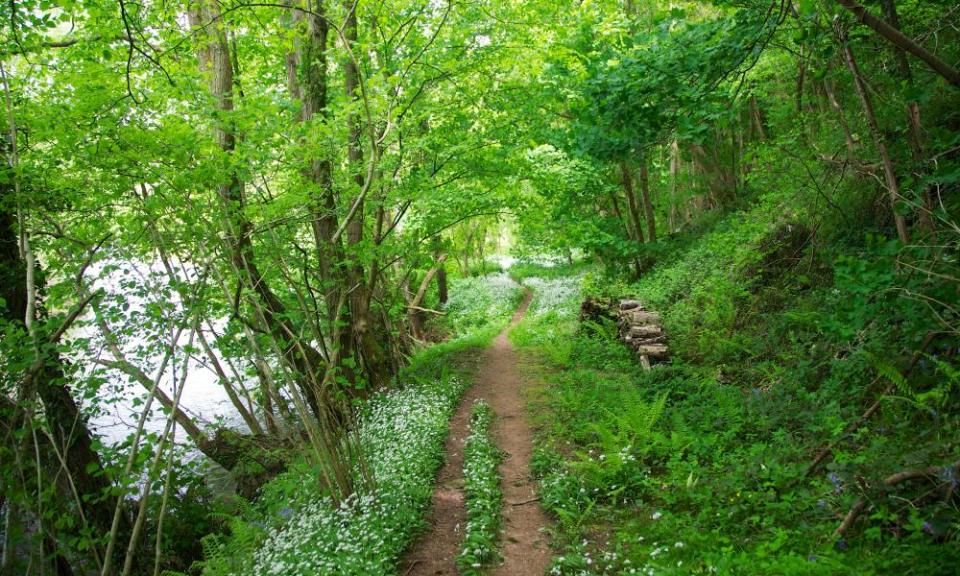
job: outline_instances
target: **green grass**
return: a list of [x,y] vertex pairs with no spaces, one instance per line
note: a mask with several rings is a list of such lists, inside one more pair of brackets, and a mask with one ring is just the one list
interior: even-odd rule
[[[898,271],[896,260],[910,255],[883,239],[832,240],[813,249],[785,218],[766,226],[769,214],[782,210],[772,200],[721,221],[632,284],[619,283],[591,270],[582,281],[587,291],[639,297],[662,313],[675,357],[673,363],[644,373],[607,323],[577,323],[573,302],[560,302],[527,319],[513,332],[513,340],[538,364],[544,384],[531,403],[539,430],[534,466],[541,480],[541,501],[556,518],[554,574],[951,574],[960,560],[955,470],[883,491],[880,480],[899,470],[943,465],[958,460],[960,388],[949,341],[940,339],[907,378],[897,376],[934,322],[929,308],[901,296],[904,289],[948,300],[939,282]],[[879,413],[853,436],[842,432],[889,383],[895,386]],[[859,496],[867,495],[872,506],[841,540],[832,533]],[[809,477],[804,474],[820,447],[835,442],[829,464]]]

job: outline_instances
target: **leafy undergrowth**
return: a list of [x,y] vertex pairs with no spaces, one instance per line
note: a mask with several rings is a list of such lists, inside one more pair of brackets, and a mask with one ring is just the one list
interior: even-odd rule
[[446,315],[435,319],[434,324],[439,326],[444,332],[457,336],[469,333],[476,330],[485,328],[492,324],[502,326],[510,317],[523,296],[523,289],[505,273],[495,273],[482,276],[461,277],[451,280],[449,300],[442,308]]
[[539,276],[528,274],[521,277],[520,282],[532,290],[534,295],[523,321],[512,330],[509,336],[514,343],[520,346],[539,346],[542,350],[554,363],[562,365],[574,342],[568,337],[577,324],[577,311],[579,306],[581,278],[579,268],[561,267],[544,269],[545,273]]
[[[937,322],[922,299],[904,299],[901,293],[924,294],[949,302],[941,281],[897,270],[906,253],[897,245],[877,239],[824,238],[819,247],[808,244],[809,231],[795,228],[785,216],[767,225],[776,207],[771,203],[744,214],[735,214],[631,286],[588,273],[582,283],[589,292],[638,297],[662,313],[675,359],[646,373],[616,339],[612,322],[577,322],[575,298],[545,298],[513,333],[514,341],[538,362],[545,383],[532,402],[539,431],[534,467],[540,477],[542,504],[557,517],[553,574],[952,574],[960,559],[956,461],[960,458],[960,428],[957,417],[960,376],[952,360],[956,342],[933,339],[912,369],[910,359]],[[859,498],[866,498],[865,511],[841,538],[833,533]],[[878,397],[883,408],[852,435],[843,431]],[[933,470],[890,488],[882,481],[895,472],[929,468]],[[833,445],[823,466],[807,473],[818,451]]]
[[479,401],[472,407],[470,430],[464,449],[464,469],[467,518],[462,552],[456,560],[461,574],[467,576],[483,574],[483,569],[500,559],[496,549],[501,520],[501,509],[503,496],[500,484],[501,480],[498,468],[503,456],[491,437],[491,428],[495,415],[491,407],[483,401]]
[[282,576],[326,574],[368,576],[393,574],[403,552],[424,526],[423,516],[433,492],[436,472],[442,461],[449,420],[470,378],[476,352],[486,347],[505,322],[522,292],[508,277],[496,275],[454,282],[447,319],[459,337],[420,351],[397,378],[398,387],[376,394],[363,406],[358,417],[358,430],[367,468],[373,479],[372,488],[363,489],[336,506],[319,485],[320,472],[313,469],[305,457],[295,458],[286,471],[265,485],[255,502],[240,501],[238,509],[226,517],[227,534],[205,536],[203,543],[205,560],[196,567],[206,575],[231,575]]

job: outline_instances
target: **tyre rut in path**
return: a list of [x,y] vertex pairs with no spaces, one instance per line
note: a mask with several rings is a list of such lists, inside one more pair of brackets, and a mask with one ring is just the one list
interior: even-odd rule
[[469,433],[470,414],[473,403],[479,399],[485,400],[496,413],[493,434],[494,442],[506,454],[499,468],[504,498],[500,547],[504,562],[489,569],[488,574],[495,576],[542,576],[549,565],[551,555],[546,535],[541,530],[549,523],[536,498],[536,489],[530,470],[533,434],[525,418],[523,391],[525,384],[518,371],[516,354],[506,335],[524,315],[532,296],[529,291],[508,325],[482,354],[474,385],[465,392],[458,408],[450,423],[450,431],[446,443],[446,461],[440,471],[429,516],[430,528],[412,547],[401,566],[399,574],[411,576],[457,575],[455,560],[461,550],[466,519],[464,499],[463,454],[464,442]]

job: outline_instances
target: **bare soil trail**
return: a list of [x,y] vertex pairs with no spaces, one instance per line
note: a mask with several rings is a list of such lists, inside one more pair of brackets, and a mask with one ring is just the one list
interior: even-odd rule
[[501,543],[503,562],[487,571],[494,576],[542,576],[548,568],[551,556],[547,536],[541,531],[550,522],[536,499],[536,489],[530,469],[533,433],[525,417],[525,401],[523,392],[528,383],[521,377],[517,364],[517,356],[508,338],[509,331],[524,316],[532,296],[528,292],[511,322],[482,354],[474,385],[466,391],[459,407],[450,423],[450,430],[446,445],[446,461],[441,469],[429,516],[430,528],[411,548],[399,571],[401,576],[432,576],[457,574],[455,560],[461,549],[466,518],[464,501],[463,454],[464,441],[468,435],[471,407],[477,399],[486,400],[496,413],[493,434],[495,442],[506,455],[500,469],[504,499],[502,511],[503,524]]

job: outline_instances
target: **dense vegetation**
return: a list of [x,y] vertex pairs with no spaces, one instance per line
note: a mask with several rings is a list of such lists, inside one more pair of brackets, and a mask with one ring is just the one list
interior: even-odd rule
[[[0,5],[0,79],[4,160],[0,180],[0,574],[392,574],[423,524],[450,417],[471,377],[477,352],[504,326],[527,286],[536,297],[513,335],[542,382],[529,410],[538,427],[536,464],[542,505],[552,514],[555,574],[949,574],[960,561],[960,423],[958,199],[960,170],[960,10],[950,1],[717,0],[698,2],[563,2],[556,0],[216,1],[166,2],[27,0]],[[495,560],[501,500],[490,409],[477,406],[468,450],[467,535],[460,568],[471,574]],[[632,297],[661,315],[672,357],[646,370],[603,315],[578,316],[582,299],[605,304]]]

